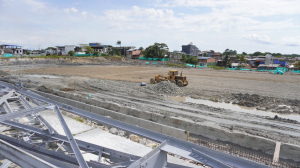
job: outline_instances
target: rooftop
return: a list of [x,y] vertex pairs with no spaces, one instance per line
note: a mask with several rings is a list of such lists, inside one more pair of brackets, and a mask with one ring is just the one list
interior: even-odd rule
[[257,67],[279,67],[281,65],[279,64],[271,64],[267,65],[263,64],[261,64]]
[[208,59],[212,57],[199,57],[201,58],[197,58],[200,59]]

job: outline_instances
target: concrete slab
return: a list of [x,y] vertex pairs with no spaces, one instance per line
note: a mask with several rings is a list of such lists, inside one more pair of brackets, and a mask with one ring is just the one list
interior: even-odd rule
[[[141,144],[132,141],[126,138],[111,134],[110,133],[97,128],[97,129],[92,130],[73,136],[77,139],[81,140],[98,145],[102,146],[122,152],[133,154],[141,157],[150,152],[152,149]],[[180,159],[176,157],[168,155],[167,158],[169,163],[181,164],[187,166],[193,167],[202,168],[202,166],[197,166],[186,161]],[[91,158],[91,160],[97,160],[97,158]]]

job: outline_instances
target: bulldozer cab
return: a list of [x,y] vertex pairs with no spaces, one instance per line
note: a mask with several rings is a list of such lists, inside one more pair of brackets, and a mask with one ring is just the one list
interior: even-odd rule
[[169,73],[169,80],[175,80],[175,75],[176,77],[178,75],[178,71],[176,70],[170,70]]

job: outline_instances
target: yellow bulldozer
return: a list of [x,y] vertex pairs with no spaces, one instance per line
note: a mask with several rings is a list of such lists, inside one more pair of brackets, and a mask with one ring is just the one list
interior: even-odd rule
[[179,86],[180,87],[186,86],[188,85],[188,81],[186,80],[186,76],[182,76],[182,71],[180,76],[179,74],[178,76],[178,70],[170,70],[168,76],[159,75],[154,77],[156,78],[151,78],[150,81],[151,84],[160,83],[158,82],[165,81],[169,81]]

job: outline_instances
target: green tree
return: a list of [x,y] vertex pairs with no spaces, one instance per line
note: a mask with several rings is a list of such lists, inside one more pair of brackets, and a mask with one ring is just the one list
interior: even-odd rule
[[115,48],[113,47],[109,47],[108,50],[108,55],[112,56],[116,55],[120,56],[121,54],[121,53],[120,49]]
[[67,53],[71,56],[74,56],[75,54],[75,52],[71,50],[72,51],[70,51]]
[[139,47],[139,50],[143,51],[145,49],[143,47]]
[[53,47],[48,47],[44,50],[47,50],[51,49],[52,50],[56,48]]
[[253,56],[257,56],[264,55],[260,52],[258,51],[252,54]]
[[121,40],[117,41],[116,45],[120,45],[121,48],[121,41],[119,41]]
[[166,56],[164,55],[169,55],[168,51],[169,49],[167,45],[168,44],[162,43],[154,43],[154,45],[152,45],[146,48],[143,52],[144,57],[149,58],[163,58]]
[[230,62],[230,58],[227,54],[223,60],[225,65],[225,67],[231,67]]
[[299,71],[300,69],[300,61],[299,61],[293,65],[296,67],[298,67]]
[[93,56],[98,57],[100,53],[99,52],[95,52],[94,51]]
[[94,50],[93,49],[91,46],[86,46],[84,47],[86,54],[90,54],[93,53]]
[[205,53],[204,52],[203,57],[206,57],[207,55],[207,53]]
[[223,53],[223,55],[237,55],[237,51],[235,50],[226,49]]
[[247,62],[247,60],[244,55],[239,55],[234,58],[238,61],[239,64],[244,64],[242,63],[246,64]]
[[243,54],[244,56],[248,54],[246,52],[242,52],[242,56]]
[[29,55],[31,53],[28,51],[26,51],[26,55]]
[[182,62],[185,63],[186,63],[188,59],[187,58],[185,54],[182,54]]
[[198,60],[197,57],[192,56],[188,58],[188,63],[190,64],[197,65],[198,64]]

